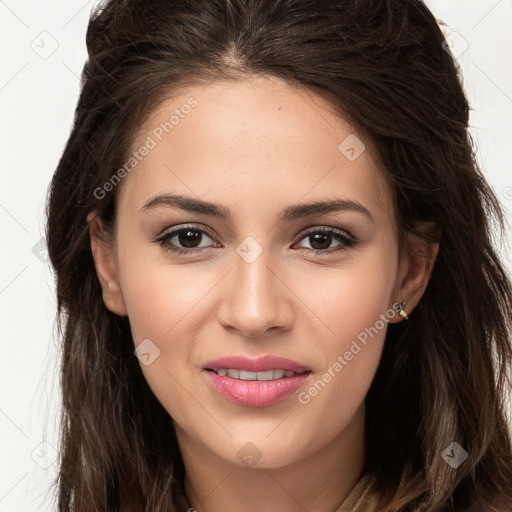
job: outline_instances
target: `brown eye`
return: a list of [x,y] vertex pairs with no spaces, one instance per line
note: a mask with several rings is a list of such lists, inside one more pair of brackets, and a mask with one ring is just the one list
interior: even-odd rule
[[172,230],[163,234],[156,239],[154,241],[163,247],[164,250],[179,254],[184,253],[194,253],[198,251],[208,249],[213,246],[202,244],[206,238],[213,238],[205,230],[194,227],[184,227]]
[[[354,238],[343,231],[332,228],[316,228],[307,232],[302,236],[301,240],[308,240],[311,247],[301,247],[315,253],[322,253],[327,254],[344,250],[355,246],[357,242]],[[331,244],[337,241],[339,246],[332,249]]]
[[[169,231],[164,233],[153,241],[161,245],[164,250],[177,254],[190,254],[210,249],[214,245],[208,245],[207,239],[213,239],[213,236],[203,229],[193,227],[183,227]],[[355,246],[357,242],[353,237],[344,231],[334,228],[314,228],[303,234],[300,240],[307,240],[311,247],[299,247],[315,254],[329,254],[339,252]],[[338,244],[338,246],[332,247],[333,242]]]

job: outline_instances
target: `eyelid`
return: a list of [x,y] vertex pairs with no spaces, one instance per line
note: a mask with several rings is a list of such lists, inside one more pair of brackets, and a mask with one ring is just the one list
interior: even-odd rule
[[319,225],[315,226],[309,227],[304,230],[300,232],[300,237],[297,239],[300,240],[306,236],[311,233],[324,232],[330,233],[333,232],[342,235],[344,235],[353,240],[356,241],[356,237],[352,235],[352,233],[347,230],[331,226],[323,225]]
[[212,233],[214,232],[205,226],[198,227],[201,225],[195,224],[183,224],[185,225],[180,225],[169,227],[164,229],[160,234],[156,235],[155,239],[161,238],[169,234],[187,229],[191,229],[206,233],[209,236],[214,239],[217,237]]
[[[298,248],[314,254],[322,254],[324,255],[341,252],[341,251],[355,246],[360,242],[349,231],[340,228],[323,225],[313,225],[300,232],[300,236],[293,242],[292,246],[305,239],[312,233],[321,233],[323,232],[331,234],[335,237],[337,236],[343,239],[342,247],[331,249],[318,249]],[[193,224],[187,224],[169,227],[165,229],[158,235],[151,240],[161,245],[167,251],[178,254],[191,254],[212,249],[214,247],[183,248],[166,246],[166,242],[165,238],[172,238],[181,231],[189,229],[205,234],[213,240],[218,242],[217,238],[210,229],[203,225]]]
[[[211,238],[216,239],[216,237],[212,230],[205,226],[196,224],[184,224],[186,225],[181,225],[169,227],[166,228],[154,237],[155,239],[160,238],[175,231],[179,231],[188,228],[206,232]],[[331,226],[321,225],[313,225],[300,232],[300,237],[295,239],[297,241],[301,239],[308,234],[312,232],[323,232],[321,231],[329,232],[333,231],[345,234],[350,238],[356,240],[352,233],[347,230]]]

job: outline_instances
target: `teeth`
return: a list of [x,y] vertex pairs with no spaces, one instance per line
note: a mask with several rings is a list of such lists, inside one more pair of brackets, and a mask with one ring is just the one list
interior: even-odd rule
[[239,373],[239,379],[242,380],[257,380],[258,373],[261,373],[259,372],[254,372],[242,370],[240,370]]
[[260,381],[266,381],[270,380],[279,379],[283,377],[284,375],[284,370],[278,370],[280,369],[276,370],[272,370],[259,372],[256,373],[256,379]]
[[221,376],[227,376],[235,379],[249,381],[266,381],[280,379],[284,377],[291,377],[297,373],[291,371],[287,371],[280,369],[256,372],[234,369],[220,369],[215,372]]

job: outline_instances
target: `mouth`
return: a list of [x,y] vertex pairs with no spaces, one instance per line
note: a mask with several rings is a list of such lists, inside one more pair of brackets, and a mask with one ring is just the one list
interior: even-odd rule
[[201,373],[206,377],[206,383],[217,393],[229,401],[240,405],[254,407],[264,407],[273,405],[285,399],[305,385],[311,380],[312,370],[299,362],[272,354],[267,354],[254,358],[241,353],[206,362]]
[[230,402],[247,407],[268,407],[284,400],[309,382],[312,374],[311,370],[301,370],[297,372],[290,370],[279,369],[260,371],[253,371],[235,368],[204,368],[202,373],[206,378],[207,385],[215,392]]
[[203,369],[218,372],[222,372],[218,375],[245,380],[272,380],[291,376],[294,374],[302,374],[307,371],[312,371],[308,367],[294,360],[270,354],[266,354],[255,358],[241,354],[223,357],[218,359],[206,362]]
[[237,380],[250,381],[268,381],[277,380],[285,378],[290,378],[299,375],[311,373],[311,370],[292,371],[290,370],[279,369],[263,371],[254,371],[230,368],[220,368],[216,370],[211,368],[205,368],[206,371],[213,372],[220,376]]

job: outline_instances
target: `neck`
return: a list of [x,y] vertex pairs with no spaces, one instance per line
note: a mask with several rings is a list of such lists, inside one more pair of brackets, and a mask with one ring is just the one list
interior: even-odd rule
[[[176,431],[186,471],[184,484],[186,493],[190,503],[198,512],[223,512],[227,510],[244,510],[244,512],[261,512],[262,504],[280,512],[303,512],[308,509],[320,512],[335,512],[345,500],[362,475],[364,463],[364,401],[343,431],[333,438],[319,450],[286,466],[269,468],[245,467],[233,464],[217,456],[202,444],[191,438],[175,424]],[[329,432],[326,428],[325,433],[329,438]]]

